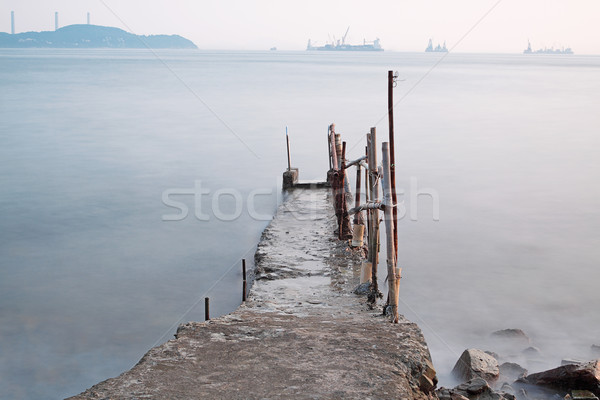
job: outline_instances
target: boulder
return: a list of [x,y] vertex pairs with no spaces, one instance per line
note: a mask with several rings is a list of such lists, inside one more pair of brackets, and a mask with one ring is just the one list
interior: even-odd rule
[[585,363],[564,365],[556,368],[538,373],[532,374],[524,378],[519,379],[519,382],[559,390],[566,391],[574,389],[579,390],[588,390],[596,395],[600,395],[600,360],[596,360],[591,362]]
[[530,339],[525,333],[525,332],[520,329],[506,329],[502,330],[496,331],[491,334],[491,338],[498,339],[505,341],[517,342],[526,345],[530,344]]
[[515,363],[505,362],[499,366],[500,378],[503,381],[509,382],[513,382],[520,378],[526,376],[528,371],[526,369]]
[[482,378],[488,382],[493,383],[498,379],[499,373],[499,367],[496,359],[483,351],[476,349],[466,349],[463,353],[452,370],[452,375],[461,382],[469,381],[478,377]]
[[598,398],[594,394],[589,391],[585,390],[573,390],[571,393],[571,399],[576,400],[598,400]]
[[463,400],[467,399],[472,400],[514,400],[517,398],[510,393],[498,392],[493,391],[485,380],[479,377],[477,377],[452,389],[441,388],[436,393],[439,400]]
[[522,351],[523,355],[527,357],[528,358],[541,356],[541,352],[539,348],[532,346],[530,346]]

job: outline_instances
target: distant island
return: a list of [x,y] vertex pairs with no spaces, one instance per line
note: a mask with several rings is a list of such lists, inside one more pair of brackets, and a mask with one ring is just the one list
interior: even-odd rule
[[151,35],[147,36],[131,34],[119,28],[93,25],[78,24],[63,27],[55,31],[29,32],[14,34],[0,33],[0,48],[142,48],[165,49],[197,49],[196,45],[191,41],[178,35]]

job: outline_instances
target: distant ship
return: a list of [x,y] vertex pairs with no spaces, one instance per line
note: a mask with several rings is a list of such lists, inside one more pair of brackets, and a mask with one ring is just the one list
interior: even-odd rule
[[530,43],[528,40],[528,47],[522,52],[525,54],[574,54],[574,53],[570,47],[558,49],[554,49],[553,47],[549,48],[544,47],[543,49],[534,50],[533,51]]
[[435,48],[433,46],[432,39],[429,39],[429,42],[427,47],[425,50],[425,52],[448,52],[445,41],[444,40],[443,46],[440,46],[439,42]]
[[323,46],[313,46],[309,38],[308,43],[306,50],[309,51],[317,50],[318,51],[384,51],[380,44],[380,39],[378,38],[371,42],[364,40],[362,45],[356,45],[346,44],[345,41],[350,27],[349,27],[341,40],[335,40],[330,43],[327,43]]

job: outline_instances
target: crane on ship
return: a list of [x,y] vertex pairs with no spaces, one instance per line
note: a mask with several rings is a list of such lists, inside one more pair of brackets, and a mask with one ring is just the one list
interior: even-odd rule
[[350,26],[349,25],[342,39],[342,45],[346,44],[345,43],[346,38],[349,31]]

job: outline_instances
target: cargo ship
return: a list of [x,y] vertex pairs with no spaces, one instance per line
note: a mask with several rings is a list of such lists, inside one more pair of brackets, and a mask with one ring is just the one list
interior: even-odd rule
[[446,45],[445,41],[442,46],[438,43],[436,47],[434,49],[432,39],[429,39],[429,42],[427,47],[425,50],[425,52],[448,52]]
[[381,46],[379,37],[373,41],[367,42],[369,41],[363,40],[363,45],[357,45],[347,44],[345,42],[350,26],[348,28],[341,40],[334,40],[325,44],[324,46],[313,46],[309,38],[306,50],[309,51],[385,51]]
[[549,48],[544,47],[543,49],[534,50],[533,51],[530,43],[528,40],[528,46],[523,52],[523,54],[574,54],[574,53],[570,47],[558,49],[554,49],[553,47]]

